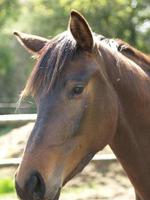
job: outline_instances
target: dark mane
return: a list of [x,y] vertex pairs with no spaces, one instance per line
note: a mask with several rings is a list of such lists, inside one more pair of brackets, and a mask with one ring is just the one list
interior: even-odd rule
[[145,54],[133,47],[131,45],[120,39],[113,39],[105,38],[105,37],[100,35],[99,39],[106,44],[113,49],[117,50],[119,52],[125,56],[126,57],[133,61],[142,68],[145,72],[149,72],[150,74],[150,56]]
[[145,54],[133,47],[129,44],[120,39],[115,39],[115,40],[118,44],[118,50],[124,55],[130,59],[131,59],[136,63],[145,71],[146,71],[150,72],[150,56],[146,54]]

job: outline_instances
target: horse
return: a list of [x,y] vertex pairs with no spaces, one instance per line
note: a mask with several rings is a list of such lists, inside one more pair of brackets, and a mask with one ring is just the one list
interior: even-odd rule
[[108,40],[94,33],[85,18],[78,12],[74,10],[71,12],[67,31],[64,32],[50,39],[46,39],[41,37],[19,32],[14,32],[17,38],[26,49],[37,57],[37,61],[22,93],[21,94],[21,99],[31,94],[34,98],[37,106],[37,118],[33,129],[30,135],[24,151],[21,163],[18,168],[15,177],[15,185],[18,196],[23,200],[58,200],[63,186],[85,167],[97,152],[101,150],[107,145],[109,145],[125,170],[135,190],[137,200],[149,200],[150,196],[150,108],[150,81],[149,70],[150,60],[149,56],[144,54],[128,45],[124,42],[117,39]]

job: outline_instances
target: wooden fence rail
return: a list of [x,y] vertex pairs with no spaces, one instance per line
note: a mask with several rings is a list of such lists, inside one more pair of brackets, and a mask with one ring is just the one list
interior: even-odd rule
[[[11,159],[6,159],[0,160],[0,168],[7,167],[16,167],[20,164],[21,160],[21,158],[9,158]],[[114,154],[102,154],[98,155],[95,155],[92,160],[92,162],[106,161],[110,162],[108,161],[115,161],[117,160]]]
[[30,122],[34,122],[37,116],[36,114],[9,114],[7,115],[0,115],[0,125],[16,125],[14,124],[19,125],[24,124]]

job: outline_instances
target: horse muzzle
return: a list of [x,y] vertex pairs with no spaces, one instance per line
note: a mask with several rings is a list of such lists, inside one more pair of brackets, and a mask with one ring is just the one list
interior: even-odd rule
[[58,200],[60,195],[61,188],[59,187],[53,187],[53,191],[52,189],[50,193],[49,191],[47,195],[46,192],[46,187],[44,181],[44,180],[40,174],[41,173],[35,172],[34,172],[26,182],[24,186],[24,188],[20,188],[16,180],[15,182],[15,186],[18,197],[22,200]]

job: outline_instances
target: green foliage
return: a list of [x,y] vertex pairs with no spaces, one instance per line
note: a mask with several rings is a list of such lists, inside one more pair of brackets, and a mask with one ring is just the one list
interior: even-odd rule
[[105,36],[113,38],[121,38],[136,47],[145,52],[150,52],[150,5],[149,0],[77,0],[74,1],[70,0],[0,0],[0,29],[1,27],[0,37],[0,101],[8,101],[12,102],[12,99],[16,99],[22,89],[35,61],[33,59],[29,59],[29,55],[16,41],[16,40],[12,35],[13,28],[25,32],[44,36],[46,37],[53,36],[63,31],[67,28],[69,14],[72,9],[75,9],[81,12],[86,17],[94,31]]
[[[0,0],[0,27],[2,27],[8,19],[8,18],[15,19],[16,19],[16,15],[17,16],[19,11],[18,7],[19,5],[19,1],[17,0]],[[15,13],[14,11],[15,9]]]
[[0,179],[0,194],[11,193],[15,191],[14,184],[13,180],[10,178],[3,178],[5,179]]

